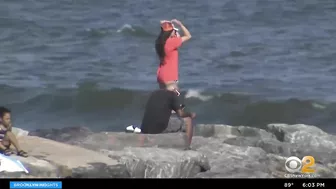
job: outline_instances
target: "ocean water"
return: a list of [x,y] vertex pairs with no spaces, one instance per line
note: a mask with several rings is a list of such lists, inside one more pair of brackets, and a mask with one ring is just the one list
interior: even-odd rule
[[328,132],[335,132],[336,115],[336,63],[336,0],[229,0],[195,1],[113,0],[61,0],[57,1],[45,0],[5,0],[0,3],[0,104],[12,109],[15,126],[30,130],[40,128],[56,128],[72,126],[85,126],[97,131],[115,131],[124,129],[127,124],[140,124],[144,106],[150,92],[157,88],[156,79],[156,71],[158,63],[154,48],[154,42],[159,32],[159,20],[178,18],[189,28],[193,38],[180,48],[180,85],[187,108],[197,113],[196,123],[218,123],[262,127],[269,123],[279,122],[292,124],[299,123],[316,125]]

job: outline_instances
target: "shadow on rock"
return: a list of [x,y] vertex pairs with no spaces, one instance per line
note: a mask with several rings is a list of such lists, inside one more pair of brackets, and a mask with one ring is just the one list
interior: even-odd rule
[[102,163],[89,163],[89,167],[80,167],[72,169],[72,178],[130,178],[130,175],[125,165],[124,164],[114,165],[109,165]]

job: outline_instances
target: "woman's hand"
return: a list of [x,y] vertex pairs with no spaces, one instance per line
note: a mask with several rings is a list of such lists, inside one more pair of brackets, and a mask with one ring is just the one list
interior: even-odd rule
[[173,22],[181,26],[182,24],[182,22],[176,19],[174,19],[170,22]]
[[188,41],[191,37],[191,35],[189,31],[182,23],[182,22],[176,19],[174,19],[170,22],[173,22],[180,26],[184,34],[181,38],[182,38],[182,42]]

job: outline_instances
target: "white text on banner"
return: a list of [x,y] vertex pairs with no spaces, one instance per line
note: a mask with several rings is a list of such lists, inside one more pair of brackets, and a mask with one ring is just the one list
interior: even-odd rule
[[10,189],[62,189],[62,182],[58,181],[35,181],[37,182],[31,181],[10,181]]

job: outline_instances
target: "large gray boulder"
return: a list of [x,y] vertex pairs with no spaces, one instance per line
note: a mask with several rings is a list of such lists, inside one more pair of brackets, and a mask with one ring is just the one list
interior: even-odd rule
[[[203,125],[198,129],[200,136],[207,132],[207,136],[218,139],[231,146],[235,146],[236,149],[229,150],[225,153],[230,156],[231,152],[242,147],[250,147],[250,150],[245,152],[252,152],[259,151],[256,149],[262,149],[265,153],[260,152],[260,155],[256,156],[247,155],[248,157],[239,156],[245,160],[240,165],[243,167],[248,167],[245,163],[252,163],[257,167],[252,170],[260,170],[266,164],[269,172],[268,177],[283,177],[288,173],[285,169],[285,162],[288,156],[296,156],[300,158],[310,155],[314,157],[316,161],[316,175],[323,177],[335,178],[335,152],[332,150],[334,146],[335,136],[326,133],[317,127],[305,125],[269,124],[266,130],[242,126],[235,127],[224,125]],[[204,149],[213,149],[205,152],[208,156],[211,167],[214,167],[212,163],[213,158],[209,156],[212,150],[218,151],[214,149],[223,149],[223,147],[212,147],[208,145]],[[263,169],[261,173],[267,173],[267,169]],[[256,176],[258,174],[248,174],[252,177]],[[249,157],[253,157],[253,161],[249,161]],[[223,174],[224,170],[219,172]],[[258,177],[267,177],[259,175]],[[262,161],[262,164],[257,163]],[[209,171],[212,172],[213,168]],[[228,145],[226,148],[230,148]],[[201,149],[197,151],[203,151]],[[226,158],[226,156],[220,159]],[[208,142],[207,144],[212,144]]]
[[299,157],[309,156],[313,156],[316,162],[327,165],[334,168],[335,172],[336,162],[336,136],[327,133],[316,127],[302,124],[291,125],[283,124],[269,124],[266,129],[271,133],[273,133],[280,142],[288,144],[291,146],[291,155]]
[[185,178],[192,177],[201,172],[204,172],[210,169],[209,163],[207,157],[199,152],[193,151],[184,151],[173,149],[147,148],[126,148],[120,151],[105,151],[104,153],[113,159],[115,159],[125,164],[131,175],[131,177],[140,178]]
[[98,152],[119,162],[118,166],[126,165],[127,174],[131,177],[167,178],[178,177],[191,177],[204,178],[215,177],[274,178],[285,177],[288,173],[285,168],[285,161],[290,156],[296,156],[300,158],[310,155],[314,157],[316,161],[316,174],[322,177],[335,178],[336,167],[335,160],[335,136],[326,133],[317,127],[304,125],[271,124],[263,129],[244,126],[236,126],[209,124],[200,124],[195,127],[195,134],[192,144],[193,151],[184,151],[184,133],[169,133],[154,135],[145,135],[146,139],[144,145],[140,147],[140,135],[121,132],[108,132],[92,133],[88,129],[78,128],[71,128],[72,132],[78,130],[76,137],[69,137],[67,129],[51,130],[47,131],[45,130],[28,134],[49,138]]
[[[80,139],[81,143],[77,141],[78,146],[71,145],[47,139],[34,136],[26,136],[18,138],[22,147],[31,155],[27,158],[12,156],[22,162],[25,167],[29,170],[29,174],[19,173],[0,173],[0,177],[38,177],[42,178],[49,177],[65,177],[88,178],[127,178],[131,177],[138,178],[175,178],[192,177],[199,173],[210,169],[207,157],[201,153],[194,151],[187,151],[175,149],[147,148],[132,147],[132,148],[123,147],[118,149],[118,145],[110,151],[109,145],[113,139],[107,133],[94,134],[86,138],[90,140]],[[128,139],[131,145],[133,137],[134,146],[138,145],[138,135],[129,135],[124,134],[122,139]],[[104,145],[98,145],[102,139],[107,139]],[[87,143],[91,141],[90,148],[96,150],[94,151],[89,149]],[[69,139],[70,144],[74,142],[74,139]],[[55,132],[61,135],[65,134],[61,132]],[[54,135],[51,137],[61,139]],[[87,148],[81,148],[79,144]]]

